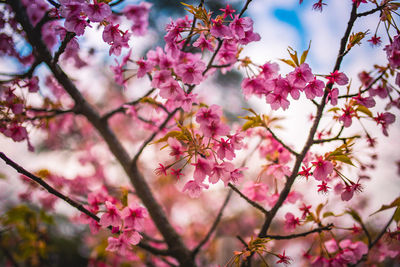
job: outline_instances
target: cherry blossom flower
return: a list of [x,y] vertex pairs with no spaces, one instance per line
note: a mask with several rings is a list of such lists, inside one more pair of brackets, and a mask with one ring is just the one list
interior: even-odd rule
[[139,243],[142,237],[141,236],[138,232],[134,231],[124,231],[123,233],[118,236],[118,238],[113,237],[109,237],[108,240],[108,245],[106,248],[107,251],[116,252],[123,256],[127,255],[130,251],[132,245],[135,245]]
[[251,181],[249,181],[244,184],[243,193],[250,199],[254,201],[258,201],[261,202],[266,200],[268,191],[269,190],[268,185],[265,184],[260,182],[260,183],[255,182]]
[[302,215],[301,219],[302,217],[303,221],[309,213],[310,215],[310,210],[312,206],[313,205],[307,205],[304,203],[302,203],[302,206],[298,209],[303,212]]
[[378,113],[376,117],[374,117],[374,119],[378,125],[381,125],[383,134],[386,136],[388,136],[388,134],[387,129],[389,125],[395,122],[395,115],[391,113],[387,112],[383,113]]
[[212,163],[206,159],[204,159],[201,157],[199,157],[196,163],[191,165],[195,166],[195,170],[193,175],[194,179],[197,183],[202,183],[204,180],[206,176],[211,174],[212,167]]
[[207,39],[202,33],[199,38],[193,43],[193,46],[196,47],[200,48],[202,52],[206,49],[212,52],[215,50],[213,45],[212,44],[211,40]]
[[111,9],[109,5],[105,3],[100,2],[99,4],[97,1],[98,0],[94,0],[93,4],[84,5],[83,10],[88,17],[90,21],[95,22],[100,22],[111,15]]
[[314,172],[313,170],[313,175],[315,179],[321,181],[326,179],[328,175],[332,173],[333,169],[333,166],[331,162],[329,161],[324,160],[322,157],[318,157],[317,160],[317,161],[311,163],[315,166]]
[[119,210],[115,207],[115,205],[108,201],[105,202],[105,203],[107,210],[101,217],[99,222],[103,227],[112,226],[119,227],[122,223],[121,214]]
[[228,3],[224,9],[220,8],[222,9],[219,10],[224,12],[224,19],[229,16],[233,19],[233,14],[237,11],[233,9],[232,9],[230,5]]
[[321,181],[323,182],[319,185],[317,186],[319,187],[318,192],[327,193],[330,188],[325,181]]
[[182,190],[183,192],[188,191],[188,195],[192,198],[196,198],[199,197],[202,191],[202,188],[208,188],[208,185],[202,183],[198,184],[196,181],[192,180],[189,180],[184,186]]
[[134,229],[137,231],[141,231],[143,228],[143,224],[146,217],[148,217],[148,214],[146,209],[135,204],[131,202],[129,206],[124,208],[121,213],[121,216],[124,222],[124,227],[127,228]]
[[313,79],[314,75],[312,73],[311,69],[308,64],[304,63],[297,67],[296,67],[294,71],[290,72],[287,77],[288,81],[298,86],[303,87],[309,82]]
[[328,80],[328,84],[333,84],[335,83],[339,85],[345,85],[347,84],[349,80],[347,76],[343,73],[336,70],[336,71],[332,73],[326,77]]
[[156,175],[160,176],[162,175],[167,176],[167,169],[163,164],[159,163],[159,166],[161,167],[156,168],[155,171]]
[[306,86],[305,85],[304,91],[308,99],[314,99],[315,97],[319,97],[323,96],[323,90],[325,86],[324,82],[320,80],[317,80],[315,76],[313,81],[312,79]]
[[371,37],[368,41],[373,46],[380,46],[382,42],[381,39],[381,37],[375,35]]
[[289,257],[285,255],[285,249],[282,254],[275,255],[280,259],[275,263],[282,263],[286,265],[290,265],[292,261],[293,260]]
[[322,6],[327,4],[323,3],[323,0],[318,0],[318,2],[314,4],[313,3],[312,9],[318,11],[322,12],[323,8],[324,7]]
[[215,37],[224,38],[228,38],[232,37],[232,34],[230,29],[228,26],[224,25],[223,24],[222,20],[216,20],[212,19],[213,24],[210,30],[210,33]]
[[189,84],[199,84],[203,79],[203,72],[206,68],[206,67],[205,63],[200,60],[195,62],[184,64],[179,64],[176,69],[176,72],[180,77],[184,83]]
[[288,212],[285,216],[285,229],[288,231],[292,231],[297,227],[295,226],[300,225],[300,223],[299,218],[294,216],[292,213]]

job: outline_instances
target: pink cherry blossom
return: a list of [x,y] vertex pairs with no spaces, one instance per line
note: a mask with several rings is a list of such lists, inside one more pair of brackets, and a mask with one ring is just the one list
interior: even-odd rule
[[201,183],[203,182],[206,176],[211,174],[212,166],[213,164],[209,161],[206,159],[201,158],[203,157],[199,157],[196,163],[191,165],[195,166],[195,170],[193,176],[195,181],[200,184]]
[[203,74],[202,74],[206,67],[205,63],[201,61],[198,61],[190,63],[177,65],[176,72],[180,77],[184,83],[189,84],[199,84],[203,79]]
[[349,80],[347,76],[343,73],[336,70],[336,71],[332,73],[326,77],[328,80],[328,84],[333,84],[335,83],[339,85],[345,85],[347,84]]
[[208,188],[208,186],[202,183],[198,184],[196,181],[192,180],[191,180],[187,182],[183,188],[182,192],[188,191],[188,195],[192,198],[198,198],[200,195],[202,191],[202,188]]
[[119,210],[115,207],[115,205],[108,201],[106,201],[105,204],[107,210],[101,217],[99,223],[104,227],[110,226],[119,227],[122,223],[121,214]]
[[333,170],[333,166],[331,162],[329,161],[324,160],[322,157],[318,157],[317,160],[317,161],[311,163],[315,166],[314,172],[313,170],[313,175],[316,180],[322,181],[326,179],[332,172]]
[[293,231],[296,227],[296,226],[300,225],[300,223],[299,218],[294,216],[291,212],[287,212],[285,216],[285,229],[288,231]]
[[118,236],[118,238],[113,237],[109,237],[108,240],[108,245],[106,248],[107,251],[116,252],[123,256],[127,255],[131,250],[131,246],[139,243],[142,237],[141,236],[138,232],[134,231],[124,231],[123,233]]
[[148,217],[148,214],[146,209],[135,204],[130,204],[129,206],[124,208],[121,213],[121,216],[124,222],[124,227],[127,228],[133,229],[137,231],[141,231],[143,228],[143,224],[146,217]]
[[243,193],[250,199],[254,201],[258,201],[261,202],[266,200],[267,199],[268,189],[269,191],[268,185],[265,184],[260,182],[260,183],[255,182],[251,181],[249,181],[244,184]]
[[314,99],[315,97],[319,97],[323,96],[323,90],[325,86],[324,82],[320,80],[317,80],[315,76],[313,81],[312,79],[309,83],[308,83],[304,89],[305,94],[308,99]]
[[88,17],[90,21],[95,22],[100,22],[111,15],[111,9],[109,5],[105,3],[99,3],[95,0],[93,4],[84,5],[84,6],[83,10]]
[[302,87],[303,87],[309,82],[313,79],[314,75],[312,73],[311,69],[308,64],[304,63],[297,67],[296,67],[294,71],[289,73],[287,77],[288,81],[295,85]]

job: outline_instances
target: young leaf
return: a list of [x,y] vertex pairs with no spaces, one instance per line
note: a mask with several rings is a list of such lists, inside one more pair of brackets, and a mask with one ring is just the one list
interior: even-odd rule
[[382,205],[380,209],[379,210],[375,212],[370,215],[371,216],[377,213],[385,210],[390,209],[394,207],[400,207],[400,197],[396,198],[391,204],[387,205]]

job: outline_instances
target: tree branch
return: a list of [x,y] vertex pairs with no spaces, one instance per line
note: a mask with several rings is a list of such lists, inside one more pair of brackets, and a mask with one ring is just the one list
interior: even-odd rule
[[360,93],[355,94],[351,94],[338,96],[338,98],[349,98],[357,96],[360,94],[362,94],[366,92],[371,89],[373,85],[377,82],[385,75],[386,71],[386,70],[382,72],[377,78],[373,80],[374,81],[370,83],[372,84],[370,84],[364,89],[359,92]]
[[[2,152],[0,152],[0,158],[2,158],[6,164],[10,166],[15,169],[18,173],[22,174],[35,182],[41,186],[45,189],[51,194],[66,202],[71,206],[75,208],[89,217],[98,222],[101,220],[98,216],[87,209],[81,204],[70,198],[54,188],[43,180],[43,179],[33,174],[25,169],[9,158]],[[168,250],[161,250],[153,247],[143,242],[139,242],[138,246],[150,252],[155,255],[172,255]]]
[[248,203],[254,207],[259,210],[267,216],[269,216],[269,212],[260,205],[257,203],[251,200],[246,196],[237,188],[232,184],[230,183],[227,185],[234,191],[238,194],[241,195],[239,196],[248,202]]
[[80,211],[93,219],[98,222],[101,219],[88,210],[79,203],[66,196],[52,187],[41,178],[29,172],[19,165],[6,156],[3,152],[0,152],[0,158],[2,158],[6,164],[12,167],[19,173],[24,175],[37,183],[47,190],[50,193],[63,200]]
[[[287,197],[290,192],[292,186],[298,174],[299,169],[304,158],[306,154],[309,150],[313,144],[313,140],[322,116],[328,94],[330,88],[327,88],[325,91],[320,103],[318,106],[317,113],[313,124],[309,132],[309,135],[300,155],[296,159],[296,161],[292,170],[292,174],[290,176],[287,180],[283,189],[281,192],[277,201],[273,208],[269,212],[269,216],[267,216],[261,229],[258,236],[265,236],[270,226],[273,219]],[[339,70],[343,59],[343,54],[346,48],[347,41],[350,35],[352,28],[357,17],[357,13],[356,12],[357,8],[356,4],[353,4],[349,20],[344,34],[341,40],[340,46],[336,62],[332,72]]]
[[279,143],[287,150],[296,157],[300,156],[299,155],[299,153],[298,153],[292,149],[287,145],[279,138],[276,135],[264,122],[264,126],[267,130],[278,143]]
[[277,240],[293,239],[295,238],[304,237],[310,234],[318,232],[319,233],[321,233],[323,231],[329,231],[332,229],[333,225],[334,224],[328,224],[327,226],[319,227],[317,228],[306,232],[295,234],[285,236],[275,235],[267,235],[260,237],[263,238],[269,238]]
[[15,18],[21,25],[26,34],[28,41],[41,57],[51,71],[58,82],[74,100],[78,112],[86,117],[103,138],[112,153],[117,159],[127,174],[138,196],[148,211],[153,221],[165,240],[171,253],[179,262],[183,266],[196,266],[192,258],[191,258],[189,249],[186,247],[181,238],[169,222],[163,209],[154,196],[150,188],[136,164],[131,164],[131,160],[129,155],[115,135],[107,123],[103,121],[97,112],[86,100],[71,80],[54,60],[49,51],[43,42],[40,35],[35,34],[34,29],[27,16],[26,11],[20,0],[6,0],[11,7],[15,14]]
[[200,250],[207,242],[213,233],[216,229],[222,217],[224,209],[225,209],[229,201],[232,194],[232,190],[229,190],[229,191],[215,219],[214,222],[210,228],[208,232],[204,238],[195,248],[192,252],[192,256],[195,257],[196,255]]
[[67,32],[65,37],[56,53],[55,53],[54,57],[52,61],[52,64],[54,64],[58,63],[59,58],[64,51],[65,51],[66,47],[71,40],[76,36],[76,34],[71,32]]

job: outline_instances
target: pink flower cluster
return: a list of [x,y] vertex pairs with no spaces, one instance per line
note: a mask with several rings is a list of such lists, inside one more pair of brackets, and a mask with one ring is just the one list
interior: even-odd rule
[[[324,94],[325,83],[314,76],[308,64],[304,63],[297,67],[285,77],[278,75],[279,68],[277,64],[269,62],[260,67],[261,71],[257,76],[250,78],[243,79],[242,86],[243,93],[247,99],[250,95],[254,95],[261,97],[265,96],[266,102],[272,106],[270,107],[274,110],[281,108],[285,110],[289,107],[290,103],[288,99],[289,94],[294,100],[300,99],[300,93],[304,92],[307,98],[312,100],[316,97],[320,97]],[[347,84],[348,80],[347,76],[343,73],[336,71],[326,77],[329,83],[341,85]],[[337,102],[338,90],[335,88],[330,91],[328,99],[335,106]]]
[[321,256],[316,257],[312,262],[311,266],[344,266],[348,264],[356,264],[362,257],[362,256],[368,252],[368,247],[364,242],[358,241],[353,243],[350,239],[345,239],[339,242],[334,239],[324,242],[328,253],[332,256],[328,259]]

